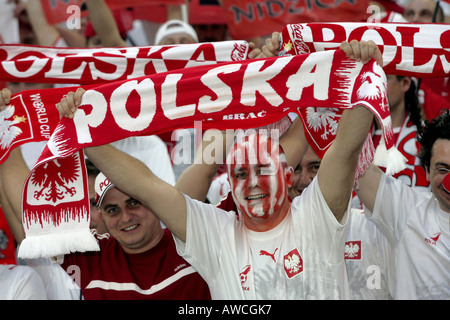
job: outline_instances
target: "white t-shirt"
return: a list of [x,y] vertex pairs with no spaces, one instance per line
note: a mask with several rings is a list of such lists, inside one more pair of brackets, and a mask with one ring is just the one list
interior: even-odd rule
[[365,215],[363,210],[352,208],[349,221],[349,228],[345,248],[345,259],[349,278],[350,296],[352,300],[381,300],[392,299],[394,295],[394,272],[395,262],[392,248],[386,238],[371,220]]
[[24,261],[39,274],[45,287],[48,300],[81,300],[81,290],[73,280],[78,280],[81,275],[79,269],[74,265],[69,270],[71,273],[72,277],[58,264],[52,262],[50,258],[39,258],[35,259],[25,259]]
[[42,280],[37,272],[30,267],[17,265],[0,265],[0,300],[46,300],[47,298],[46,290]]
[[178,253],[195,268],[208,284],[213,299],[349,299],[347,276],[344,259],[344,247],[347,228],[348,212],[344,217],[341,224],[336,220],[323,198],[316,178],[300,197],[295,198],[291,206],[291,212],[281,224],[267,232],[256,232],[248,230],[242,221],[237,220],[235,212],[227,212],[210,205],[186,197],[188,214],[186,244],[174,236]]
[[450,299],[450,214],[440,209],[438,201],[431,192],[422,193],[397,180],[383,174],[378,191],[373,212],[365,211],[384,234],[390,243],[395,252],[396,276],[396,284],[395,299]]

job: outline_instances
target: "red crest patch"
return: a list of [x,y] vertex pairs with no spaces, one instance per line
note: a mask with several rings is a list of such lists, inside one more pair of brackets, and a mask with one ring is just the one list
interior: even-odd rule
[[301,256],[298,251],[296,247],[295,249],[291,250],[288,254],[284,255],[284,267],[286,274],[287,275],[289,279],[294,277],[301,273],[303,270],[303,262]]
[[361,255],[362,245],[360,240],[358,241],[347,241],[345,245],[345,249],[344,258],[347,260],[361,260]]

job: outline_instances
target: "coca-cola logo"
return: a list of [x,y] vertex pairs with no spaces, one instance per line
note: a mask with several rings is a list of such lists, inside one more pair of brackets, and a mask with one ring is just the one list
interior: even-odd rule
[[237,61],[246,59],[247,48],[249,47],[245,46],[247,45],[235,43],[237,44],[234,44],[234,48],[231,53],[231,60],[233,61]]

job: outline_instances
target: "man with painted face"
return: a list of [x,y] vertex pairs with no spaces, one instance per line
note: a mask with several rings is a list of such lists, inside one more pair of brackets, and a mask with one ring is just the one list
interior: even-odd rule
[[[117,187],[152,210],[174,235],[178,253],[192,265],[207,282],[213,299],[337,299],[348,298],[348,286],[343,253],[351,195],[355,171],[361,149],[373,121],[373,114],[362,105],[343,112],[334,142],[323,157],[319,173],[307,190],[290,205],[286,189],[292,184],[293,169],[287,166],[282,150],[277,141],[258,135],[248,136],[234,146],[228,158],[228,169],[233,195],[240,212],[239,218],[232,212],[221,211],[214,206],[193,200],[172,186],[158,179],[144,164],[109,145],[86,148],[86,155]],[[341,47],[346,54],[364,62],[374,58],[382,65],[381,53],[374,42],[344,42]],[[57,106],[61,115],[71,118],[80,102],[84,91],[80,89],[75,93],[70,93]]]
[[278,225],[286,216],[289,211],[290,205],[287,195],[287,188],[292,185],[292,180],[293,172],[292,168],[287,166],[285,154],[282,153],[280,145],[264,135],[257,134],[253,134],[244,138],[231,149],[227,159],[229,180],[233,198],[235,202],[243,220],[248,228],[255,231],[267,231]]
[[366,213],[388,239],[394,251],[396,257],[395,270],[396,278],[395,299],[450,299],[450,253],[449,249],[450,237],[450,113],[448,111],[435,120],[428,122],[423,131],[418,137],[421,147],[419,158],[431,187],[431,192],[420,192],[391,177],[384,174],[378,167],[371,165],[359,182],[358,196],[367,208]]

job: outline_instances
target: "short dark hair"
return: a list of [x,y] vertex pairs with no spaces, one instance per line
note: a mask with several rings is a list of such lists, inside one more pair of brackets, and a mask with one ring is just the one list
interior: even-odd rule
[[100,172],[100,171],[90,160],[86,158],[85,161],[88,175],[92,175],[97,176]]
[[445,139],[450,140],[450,111],[448,110],[439,116],[435,119],[431,120],[426,120],[425,125],[421,133],[419,133],[417,139],[421,143],[421,148],[418,157],[420,161],[420,165],[427,171],[427,167],[429,171],[432,154],[432,148],[434,144],[437,139]]

